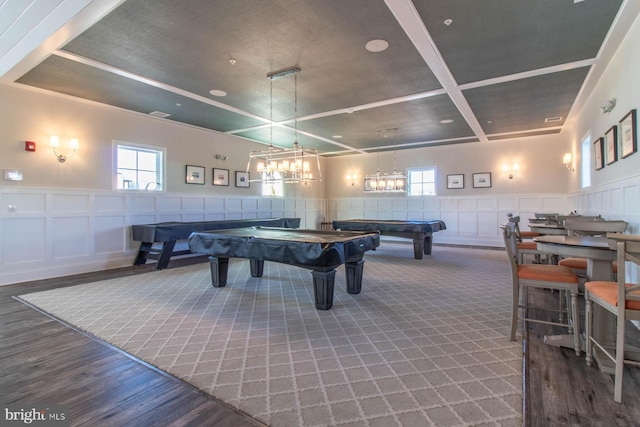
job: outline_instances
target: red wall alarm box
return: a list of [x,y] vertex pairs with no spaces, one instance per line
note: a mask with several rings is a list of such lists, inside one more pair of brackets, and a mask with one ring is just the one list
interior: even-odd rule
[[32,141],[25,141],[25,151],[34,152],[36,151],[36,143]]

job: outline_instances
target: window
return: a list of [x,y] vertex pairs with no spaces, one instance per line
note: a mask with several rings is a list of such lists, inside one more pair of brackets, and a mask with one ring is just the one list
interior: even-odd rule
[[435,178],[436,174],[435,167],[427,167],[429,168],[413,169],[409,169],[408,176],[409,195],[412,196],[436,196],[436,185]]
[[[279,197],[283,197],[283,181],[269,181],[263,180],[262,185],[262,195],[265,196]],[[278,171],[274,171],[274,175],[276,178],[280,178],[280,175]]]
[[116,189],[125,190],[162,191],[164,178],[164,159],[165,149],[131,144],[127,144],[115,143],[115,156],[116,174],[115,185]]
[[581,144],[581,159],[580,163],[581,179],[581,187],[584,188],[591,186],[591,144],[590,135],[587,135]]

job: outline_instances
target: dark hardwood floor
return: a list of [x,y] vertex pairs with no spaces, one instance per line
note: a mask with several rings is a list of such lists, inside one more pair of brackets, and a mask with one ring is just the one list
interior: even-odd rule
[[124,275],[141,274],[152,270],[153,266],[140,266],[0,287],[0,401],[4,406],[10,404],[61,404],[68,408],[71,425],[122,426],[218,426],[222,427],[263,426],[263,424],[178,380],[129,356],[109,345],[93,339],[60,323],[13,298],[16,295],[101,280]]
[[[584,353],[578,358],[573,349],[559,348],[544,344],[544,335],[567,332],[554,327],[529,322],[523,345],[524,353],[526,407],[524,421],[527,426],[640,426],[640,367],[626,366],[623,387],[623,404],[613,402],[613,376],[600,372],[595,366],[587,367]],[[539,306],[558,306],[557,297],[558,293],[547,290],[534,290],[529,293],[529,302]],[[640,346],[640,333],[630,325],[626,340]]]
[[[259,426],[263,424],[122,352],[66,326],[13,298],[16,295],[152,271],[150,265],[112,270],[0,287],[0,401],[4,404],[35,404],[52,403],[66,405],[69,409],[71,425],[124,426]],[[572,350],[550,347],[543,344],[543,335],[550,333],[549,326],[530,324],[524,341],[525,391],[525,409],[524,424],[528,426],[640,426],[640,368],[628,367],[625,377],[623,404],[613,403],[613,377],[587,366],[583,357],[578,358]],[[531,297],[553,304],[557,296],[550,292],[539,292]],[[203,261],[202,257],[171,261],[171,266]]]

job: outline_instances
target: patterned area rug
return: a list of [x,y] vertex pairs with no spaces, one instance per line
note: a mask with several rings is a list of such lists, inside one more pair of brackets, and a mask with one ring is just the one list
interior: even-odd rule
[[271,426],[393,426],[522,425],[522,345],[506,339],[509,322],[510,279],[505,252],[497,251],[435,247],[432,255],[415,261],[411,245],[384,242],[377,251],[366,253],[362,294],[352,296],[345,291],[344,267],[338,268],[333,309],[324,312],[314,309],[310,270],[267,262],[263,278],[251,278],[247,260],[231,260],[227,288],[212,288],[207,263],[20,296],[23,300],[183,380]]

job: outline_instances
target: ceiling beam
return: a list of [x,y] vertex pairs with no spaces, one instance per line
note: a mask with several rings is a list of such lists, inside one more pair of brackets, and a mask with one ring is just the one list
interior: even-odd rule
[[416,48],[428,66],[444,88],[448,93],[452,101],[456,106],[472,130],[482,143],[488,141],[487,137],[485,133],[454,78],[420,17],[411,0],[384,0],[387,6]]

